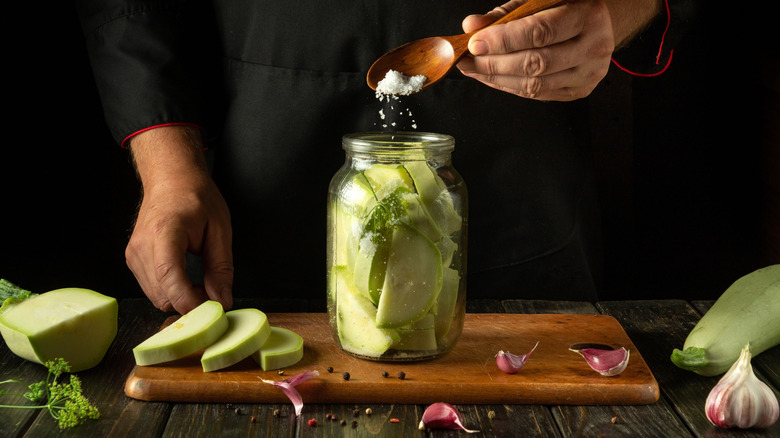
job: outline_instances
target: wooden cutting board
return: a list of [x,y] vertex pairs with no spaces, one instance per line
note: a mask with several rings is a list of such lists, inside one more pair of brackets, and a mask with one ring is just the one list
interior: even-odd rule
[[[129,397],[149,401],[259,403],[282,403],[290,401],[277,387],[260,380],[282,380],[311,368],[320,374],[297,387],[305,403],[385,403],[426,404],[441,401],[452,403],[487,404],[521,404],[618,405],[649,404],[659,400],[658,384],[643,358],[616,319],[603,315],[517,314],[467,314],[461,339],[453,350],[441,358],[424,362],[374,362],[356,358],[340,350],[333,339],[326,313],[281,313],[267,315],[271,325],[289,328],[304,338],[304,359],[280,375],[275,371],[264,372],[251,358],[218,372],[203,373],[198,354],[159,366],[135,366],[126,381],[125,392]],[[597,343],[618,347],[623,346],[630,350],[629,364],[624,372],[614,377],[604,377],[590,369],[582,357],[567,348],[575,343]],[[496,367],[495,356],[499,349],[521,355],[527,353],[538,340],[539,345],[520,372],[513,375],[503,373]],[[402,380],[395,376],[402,370],[407,377]],[[342,379],[342,372],[350,372],[350,380]],[[390,377],[381,377],[384,370]]]

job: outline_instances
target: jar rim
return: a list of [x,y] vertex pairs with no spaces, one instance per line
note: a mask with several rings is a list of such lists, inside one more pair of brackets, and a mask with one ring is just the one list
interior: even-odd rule
[[454,138],[449,135],[429,132],[407,131],[367,131],[347,134],[343,136],[342,141],[343,150],[357,152],[382,151],[390,152],[394,150],[401,151],[407,151],[416,149],[443,152],[452,151],[454,148]]

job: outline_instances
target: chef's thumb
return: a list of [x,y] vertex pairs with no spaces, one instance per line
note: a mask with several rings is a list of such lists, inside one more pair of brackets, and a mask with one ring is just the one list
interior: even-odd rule
[[475,14],[467,16],[462,22],[462,27],[465,34],[485,27],[502,17],[522,4],[525,1],[513,0],[494,8],[494,9],[484,14]]

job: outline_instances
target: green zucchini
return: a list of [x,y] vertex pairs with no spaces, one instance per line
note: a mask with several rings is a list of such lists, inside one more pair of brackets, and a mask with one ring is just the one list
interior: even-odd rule
[[674,364],[683,369],[695,372],[704,376],[713,376],[725,373],[738,358],[742,349],[749,343],[751,352],[754,357],[766,350],[780,344],[780,264],[761,268],[742,277],[735,282],[721,295],[688,335],[682,350],[674,349],[671,359]]

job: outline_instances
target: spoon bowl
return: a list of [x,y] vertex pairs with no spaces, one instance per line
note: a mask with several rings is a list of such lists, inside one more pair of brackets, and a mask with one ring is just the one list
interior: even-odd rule
[[370,68],[367,75],[367,84],[371,89],[376,91],[379,83],[386,75],[389,70],[395,70],[407,76],[421,75],[427,77],[419,92],[435,84],[445,77],[448,73],[468,51],[468,42],[472,35],[487,27],[512,21],[558,5],[567,0],[530,0],[512,11],[490,24],[469,33],[450,36],[431,37],[409,42],[388,52],[375,61]]
[[424,75],[426,79],[420,91],[432,85],[445,77],[466,51],[470,35],[463,34],[446,37],[431,37],[407,43],[392,50],[375,61],[369,70],[367,77],[367,83],[371,89],[376,90],[380,81],[384,78],[389,70],[394,70],[402,73],[407,76]]

